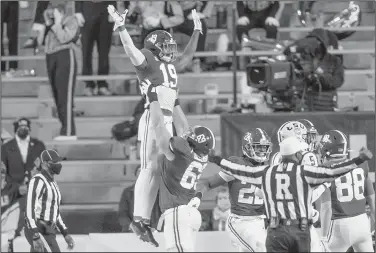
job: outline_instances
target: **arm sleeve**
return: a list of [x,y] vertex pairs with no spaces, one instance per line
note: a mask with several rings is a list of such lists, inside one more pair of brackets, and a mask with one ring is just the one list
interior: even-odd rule
[[166,4],[170,4],[171,9],[173,14],[173,16],[167,17],[167,16],[162,18],[161,21],[160,21],[163,28],[166,29],[175,27],[183,23],[184,21],[183,11],[179,3],[177,2],[173,2],[167,1]]
[[319,199],[322,194],[324,193],[327,188],[323,183],[322,185],[320,185],[313,190],[312,197],[312,202],[314,202],[318,199]]
[[67,235],[68,235],[68,230],[64,222],[63,221],[63,220],[60,213],[59,214],[57,220],[57,225],[59,229],[59,230],[64,237]]
[[39,198],[41,195],[45,186],[44,185],[43,180],[37,177],[35,177],[30,180],[28,187],[27,199],[26,208],[26,220],[31,230],[35,233],[39,232],[38,231],[36,223],[35,210],[36,205],[39,201]]
[[322,89],[326,90],[330,89],[334,89],[338,88],[342,86],[344,82],[344,70],[343,66],[338,57],[334,56],[331,57],[335,57],[333,63],[335,67],[334,71],[331,73],[326,73],[318,74],[318,77],[322,87]]
[[254,167],[238,164],[225,159],[221,159],[220,165],[224,171],[225,171],[231,175],[235,178],[248,183],[260,185],[262,184],[262,176],[264,172],[264,170],[269,166],[258,166]]
[[79,26],[76,18],[72,16],[73,17],[70,17],[68,22],[63,27],[62,24],[54,24],[51,28],[51,29],[55,34],[60,43],[66,44],[71,42],[75,39],[74,38],[78,36],[79,30]]
[[329,168],[325,167],[318,167],[306,165],[303,165],[302,168],[304,175],[305,179],[307,183],[313,186],[316,186],[322,184],[326,182],[330,182],[352,170],[358,167],[358,165],[362,163],[362,161],[358,158],[354,158],[354,159],[344,162],[335,165]]
[[185,154],[189,152],[190,152],[190,148],[188,142],[184,139],[183,138],[178,136],[175,136],[170,139],[170,143],[169,147],[171,152],[175,154]]

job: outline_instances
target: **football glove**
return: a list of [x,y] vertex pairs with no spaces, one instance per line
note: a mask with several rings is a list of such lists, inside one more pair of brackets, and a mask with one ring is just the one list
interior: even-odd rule
[[110,16],[111,16],[114,21],[114,26],[113,30],[116,31],[120,26],[124,25],[126,20],[126,16],[128,12],[128,9],[124,9],[126,10],[121,14],[119,13],[113,5],[108,5],[107,9]]

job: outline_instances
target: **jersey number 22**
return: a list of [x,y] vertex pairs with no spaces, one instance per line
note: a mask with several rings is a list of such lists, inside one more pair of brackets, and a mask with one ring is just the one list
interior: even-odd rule
[[[260,198],[255,195],[256,187],[255,185],[251,185],[251,187],[247,188],[243,188],[239,190],[238,203],[248,204],[255,205],[262,205],[263,203],[263,199]],[[247,184],[243,182],[242,182],[242,184]]]
[[175,67],[173,64],[169,64],[161,63],[160,66],[160,70],[162,71],[163,77],[164,80],[163,85],[169,88],[175,88],[177,85],[177,75]]
[[196,161],[193,161],[188,167],[182,177],[180,184],[183,188],[190,190],[192,189],[196,190],[196,186],[199,179],[201,175],[202,171],[203,171],[207,164],[203,164]]

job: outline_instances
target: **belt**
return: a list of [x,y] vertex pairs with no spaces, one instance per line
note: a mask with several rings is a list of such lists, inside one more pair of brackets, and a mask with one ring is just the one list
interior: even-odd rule
[[277,217],[271,217],[268,222],[270,228],[275,228],[282,225],[283,226],[298,226],[303,230],[304,230],[309,226],[313,224],[312,220],[310,219],[303,218],[301,219],[280,219]]
[[39,219],[36,221],[43,225],[53,227],[51,228],[56,228],[56,224],[55,222],[47,221]]

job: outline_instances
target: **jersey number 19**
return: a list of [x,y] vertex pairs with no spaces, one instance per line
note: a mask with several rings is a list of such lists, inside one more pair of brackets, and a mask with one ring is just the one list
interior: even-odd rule
[[164,80],[163,85],[169,88],[175,88],[177,85],[177,75],[175,67],[173,64],[169,64],[161,63],[160,66],[160,70],[162,71],[163,77]]

